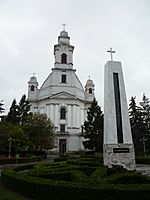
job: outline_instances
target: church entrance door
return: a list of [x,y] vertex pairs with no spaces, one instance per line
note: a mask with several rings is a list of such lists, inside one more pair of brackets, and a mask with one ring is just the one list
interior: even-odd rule
[[66,152],[66,139],[59,139],[59,153],[64,155]]

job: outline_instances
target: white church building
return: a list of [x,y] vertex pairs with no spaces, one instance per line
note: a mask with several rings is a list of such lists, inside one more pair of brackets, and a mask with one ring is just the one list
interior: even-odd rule
[[28,83],[28,99],[31,105],[31,112],[35,112],[46,113],[51,120],[54,125],[55,129],[56,137],[55,145],[58,152],[62,153],[69,152],[74,152],[79,151],[84,149],[82,142],[84,139],[82,135],[84,121],[86,120],[87,110],[94,98],[94,85],[92,80],[88,79],[84,88],[76,74],[76,71],[73,67],[73,55],[74,47],[70,43],[70,38],[64,28],[60,33],[58,40],[58,44],[54,45],[54,66],[46,79],[39,89],[38,86],[37,78],[34,76],[31,77]]

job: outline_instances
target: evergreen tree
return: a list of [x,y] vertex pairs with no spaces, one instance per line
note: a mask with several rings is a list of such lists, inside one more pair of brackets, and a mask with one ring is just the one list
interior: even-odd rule
[[103,146],[103,114],[101,110],[101,108],[98,104],[95,98],[94,97],[93,103],[92,101],[91,107],[88,108],[87,115],[87,119],[84,123],[83,129],[84,127],[84,131],[83,135],[86,140],[84,141],[83,142],[84,147],[85,149],[89,149],[93,150],[97,152],[99,151],[102,152]]
[[30,109],[30,105],[28,100],[26,99],[26,95],[23,95],[19,103],[19,105],[17,105],[16,99],[14,99],[10,108],[10,110],[6,118],[6,122],[14,124],[18,124],[20,125],[24,124],[29,114]]
[[144,126],[144,128],[142,132],[142,136],[141,141],[143,145],[143,150],[145,155],[146,151],[150,151],[150,104],[149,104],[150,102],[149,97],[148,99],[144,93],[143,96],[141,103],[140,101],[140,103],[142,110],[142,114]]
[[18,106],[16,100],[17,99],[14,99],[10,108],[10,112],[9,110],[8,114],[6,118],[6,122],[9,123],[15,124],[19,124],[19,115]]
[[8,156],[8,144],[9,134],[8,127],[4,124],[1,122],[0,123],[0,154],[3,155],[1,154]]
[[150,128],[150,103],[149,105],[150,102],[149,97],[148,99],[144,93],[143,96],[141,103],[140,101],[140,104],[142,108],[142,110],[144,121],[147,126],[147,128]]
[[0,113],[3,113],[5,109],[3,108],[4,104],[3,105],[3,100],[1,100],[0,103]]
[[136,103],[135,98],[137,97],[131,97],[130,103],[129,106],[129,115],[131,127],[131,129],[135,151],[137,153],[142,151],[143,149],[142,150],[142,145],[140,140],[142,139],[142,132],[144,128],[144,124],[143,119],[142,112],[140,107],[136,105]]
[[30,105],[28,100],[26,99],[26,95],[24,94],[21,99],[18,106],[18,111],[19,123],[21,124],[25,123],[26,120],[29,114],[30,109]]

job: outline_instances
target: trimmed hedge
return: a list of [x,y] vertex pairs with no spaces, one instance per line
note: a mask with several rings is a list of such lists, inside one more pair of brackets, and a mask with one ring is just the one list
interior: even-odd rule
[[[141,200],[150,200],[150,194],[150,177],[145,177],[134,172],[124,172],[120,172],[117,168],[110,172],[106,167],[97,167],[95,171],[93,166],[90,170],[86,166],[70,166],[66,163],[61,162],[59,163],[53,163],[45,165],[42,168],[41,165],[31,165],[8,169],[3,170],[1,176],[1,180],[2,184],[11,189],[21,194],[38,200],[71,200],[96,200],[100,199],[111,200],[134,200],[132,199]],[[49,179],[40,177],[30,176],[32,174],[36,175],[42,173],[46,173],[46,168],[48,169]],[[90,172],[89,173],[89,177],[84,173],[87,168]],[[29,173],[22,173],[22,171],[29,169]],[[135,178],[137,178],[139,182],[135,183]],[[67,173],[68,181],[66,175]]]
[[83,172],[79,170],[73,170],[71,174],[71,180],[74,182],[78,182],[82,183],[83,181],[83,183],[87,181],[88,181],[88,179],[87,175]]
[[67,156],[63,155],[65,156],[61,156],[57,158],[54,158],[54,162],[65,161],[67,161],[69,159],[77,159],[78,156],[74,156],[66,155]]
[[59,158],[54,158],[54,162],[65,161],[69,158],[66,157],[57,157]]
[[62,162],[60,163],[51,163],[47,165],[43,165],[41,168],[41,165],[35,165],[33,169],[28,173],[31,176],[42,177],[46,177],[47,174],[48,176],[52,174],[53,173],[69,172],[72,170],[78,170],[79,168],[79,166],[70,166],[66,163],[62,163]]
[[38,177],[46,179],[63,180],[66,181],[71,181],[72,180],[71,176],[71,172],[69,171],[63,171],[61,172],[53,172],[45,174],[40,174]]
[[[55,162],[62,161],[67,161],[69,162],[70,160],[70,163],[74,161],[79,164],[82,165],[81,161],[82,163],[84,161],[89,162],[91,161],[93,163],[94,160],[96,163],[103,164],[103,158],[102,156],[88,155],[82,155],[81,158],[77,159],[74,156],[74,158],[69,156],[65,156],[59,157],[54,159]],[[150,164],[150,157],[146,158],[142,157],[136,157],[135,160],[136,158],[136,163],[139,164]]]
[[111,200],[134,200],[132,199],[141,200],[146,200],[150,199],[150,186],[149,184],[141,185],[117,185],[111,184],[95,186],[86,184],[85,185],[78,182],[79,183],[73,182],[71,183],[64,181],[47,180],[39,178],[15,174],[15,172],[11,169],[7,169],[2,172],[2,178],[1,176],[2,184],[4,185],[23,195],[39,200],[48,200],[46,199],[57,200],[92,200],[104,199]]
[[117,175],[114,176],[114,174],[111,178],[110,182],[116,184],[127,184],[125,183],[132,184],[149,184],[150,186],[150,178],[148,177],[146,177],[141,174],[135,173],[131,173],[129,172],[124,174],[122,173],[121,175],[121,173]]
[[67,160],[67,163],[72,165],[87,166],[95,166],[102,165],[102,164],[98,159],[94,159],[88,158],[90,159],[84,158],[85,159],[81,158],[83,159],[71,159]]

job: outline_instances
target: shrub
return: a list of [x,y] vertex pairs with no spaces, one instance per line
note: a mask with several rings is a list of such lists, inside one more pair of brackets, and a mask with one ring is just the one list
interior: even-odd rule
[[71,173],[71,171],[64,171],[60,172],[52,172],[44,174],[43,172],[43,174],[39,174],[38,177],[47,179],[62,180],[67,181],[71,181],[72,180],[71,176],[72,178]]
[[88,181],[88,179],[87,175],[83,172],[79,170],[73,170],[71,174],[71,180],[74,182],[80,182],[80,183]]
[[57,162],[51,163],[52,162],[45,164],[39,164],[35,165],[33,169],[32,170],[33,173],[42,173],[46,172],[59,171],[65,171],[67,170],[76,168],[76,166],[70,166],[65,162]]
[[66,157],[57,157],[59,158],[54,158],[54,162],[65,161],[69,158]]
[[81,165],[80,170],[86,174],[88,176],[89,176],[95,171],[96,167],[95,167],[82,166]]
[[72,165],[87,166],[97,166],[102,164],[97,160],[87,159],[70,159],[66,161],[68,162],[67,163]]
[[112,168],[107,168],[107,175],[109,176],[113,174],[122,173],[128,172],[127,171],[127,170],[121,166],[115,165],[113,165]]
[[129,172],[127,173],[123,173],[125,174],[121,173],[119,174],[114,176],[114,175],[112,176],[110,181],[111,183],[122,184],[150,184],[150,178],[148,177],[146,177],[141,174],[135,173],[136,172],[129,173]]
[[[89,178],[85,173],[87,166],[82,166],[70,165],[63,162],[57,163],[49,163],[46,165],[28,165],[28,167],[23,166],[18,168],[5,169],[2,172],[1,178],[2,184],[15,191],[26,196],[39,200],[45,200],[49,199],[54,200],[92,200],[104,199],[111,200],[134,200],[132,199],[141,200],[146,200],[150,199],[150,189],[149,178],[138,174],[135,172],[129,172],[125,170],[120,173],[118,169],[113,169],[108,177],[108,169],[105,167],[98,166],[95,171],[95,167],[90,167],[89,174]],[[30,169],[30,173],[20,173],[20,170],[27,170]],[[50,179],[45,178],[46,175],[48,175]],[[41,178],[36,176],[42,174]],[[47,174],[45,173],[47,168]]]

